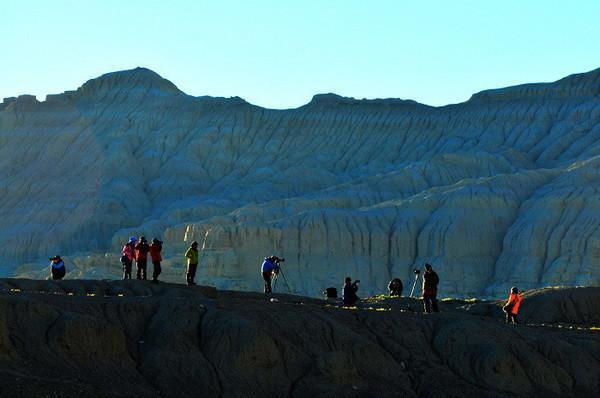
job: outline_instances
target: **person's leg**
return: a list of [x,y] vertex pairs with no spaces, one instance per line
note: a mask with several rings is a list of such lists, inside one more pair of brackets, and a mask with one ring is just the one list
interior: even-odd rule
[[271,273],[269,272],[263,272],[262,274],[264,281],[264,292],[265,294],[270,293],[272,292],[271,279]]
[[428,296],[423,296],[424,309],[425,313],[430,313],[432,312],[431,305],[430,297]]
[[511,320],[511,314],[508,310],[506,313],[506,324],[509,324]]
[[59,280],[63,279],[66,273],[66,267],[64,266],[60,268],[59,267],[58,273],[58,277],[57,279]]
[[435,296],[434,295],[431,299],[431,305],[433,312],[439,312],[437,297]]
[[517,324],[519,323],[517,317],[518,319],[517,314],[512,314],[512,318],[513,324]]
[[126,279],[132,279],[132,272],[133,262],[132,260],[127,263],[127,275]]
[[194,280],[196,273],[197,264],[190,264],[188,267],[188,285],[193,285],[195,284]]
[[136,277],[138,280],[141,279],[141,262],[140,260],[136,260]]
[[147,260],[143,259],[142,259],[138,261],[138,269],[139,269],[138,273],[139,273],[138,279],[145,280],[147,279],[146,275],[147,271]]
[[159,276],[161,272],[161,266],[159,261],[153,261],[153,273],[152,277],[153,281],[157,281]]
[[52,280],[57,280],[57,272],[55,268],[53,267],[51,267],[51,272]]

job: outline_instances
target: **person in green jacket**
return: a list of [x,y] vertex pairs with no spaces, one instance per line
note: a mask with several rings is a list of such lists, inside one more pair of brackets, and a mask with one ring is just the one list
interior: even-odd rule
[[187,259],[187,285],[197,285],[194,281],[198,264],[199,259],[198,246],[198,241],[193,241],[190,246],[190,248],[186,251],[185,256]]

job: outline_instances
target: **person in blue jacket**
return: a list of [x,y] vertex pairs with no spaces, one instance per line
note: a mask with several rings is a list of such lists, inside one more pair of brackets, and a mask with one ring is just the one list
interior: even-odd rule
[[280,269],[279,263],[285,261],[285,259],[277,257],[273,255],[272,256],[265,258],[262,264],[261,269],[262,276],[264,280],[264,294],[272,293],[272,280],[273,274],[278,274]]
[[64,262],[59,255],[50,258],[51,274],[53,280],[60,280],[65,276],[66,272],[66,270]]

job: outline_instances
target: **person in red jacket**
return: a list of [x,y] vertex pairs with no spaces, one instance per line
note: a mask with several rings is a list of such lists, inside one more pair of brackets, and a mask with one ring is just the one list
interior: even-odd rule
[[510,295],[508,300],[505,306],[503,306],[503,310],[506,314],[506,324],[510,323],[517,324],[517,317],[518,313],[522,300],[522,296],[520,295],[517,287],[512,287]]
[[136,260],[137,270],[137,280],[141,279],[146,280],[147,278],[146,273],[147,275],[147,257],[149,250],[149,246],[145,237],[140,235],[139,242],[135,247]]
[[162,258],[161,254],[162,248],[162,241],[158,240],[157,238],[153,238],[149,248],[151,259],[153,264],[153,268],[152,283],[158,283],[158,277],[161,272],[161,264]]
[[439,312],[438,304],[437,299],[437,294],[439,281],[439,277],[430,264],[426,263],[425,266],[425,271],[423,277],[422,291],[422,295],[424,306],[425,313]]
[[123,269],[123,279],[131,279],[132,265],[135,258],[135,247],[137,239],[136,237],[130,237],[128,242],[124,246],[122,250],[122,254],[121,261]]

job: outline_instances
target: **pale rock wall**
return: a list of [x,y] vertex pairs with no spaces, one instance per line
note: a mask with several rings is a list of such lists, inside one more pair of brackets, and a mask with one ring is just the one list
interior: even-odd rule
[[205,245],[198,279],[221,288],[261,289],[258,268],[263,256],[273,253],[286,256],[285,274],[294,292],[315,295],[329,285],[339,286],[346,274],[362,280],[361,294],[381,292],[391,277],[400,276],[409,290],[413,268],[431,261],[441,276],[441,294],[454,296],[503,295],[512,284],[528,288],[550,285],[600,285],[600,70],[568,77],[554,83],[524,85],[478,93],[465,103],[437,108],[402,100],[355,100],[330,94],[316,95],[308,105],[292,110],[271,110],[253,106],[238,98],[190,97],[178,90],[173,84],[145,68],[102,75],[77,90],[51,96],[43,103],[30,96],[7,99],[0,106],[0,257],[2,274],[21,272],[31,276],[45,275],[46,257],[59,252],[73,257],[71,277],[119,277],[118,254],[125,239],[131,235],[159,236],[165,240],[165,280],[183,280],[183,252],[194,238]]

